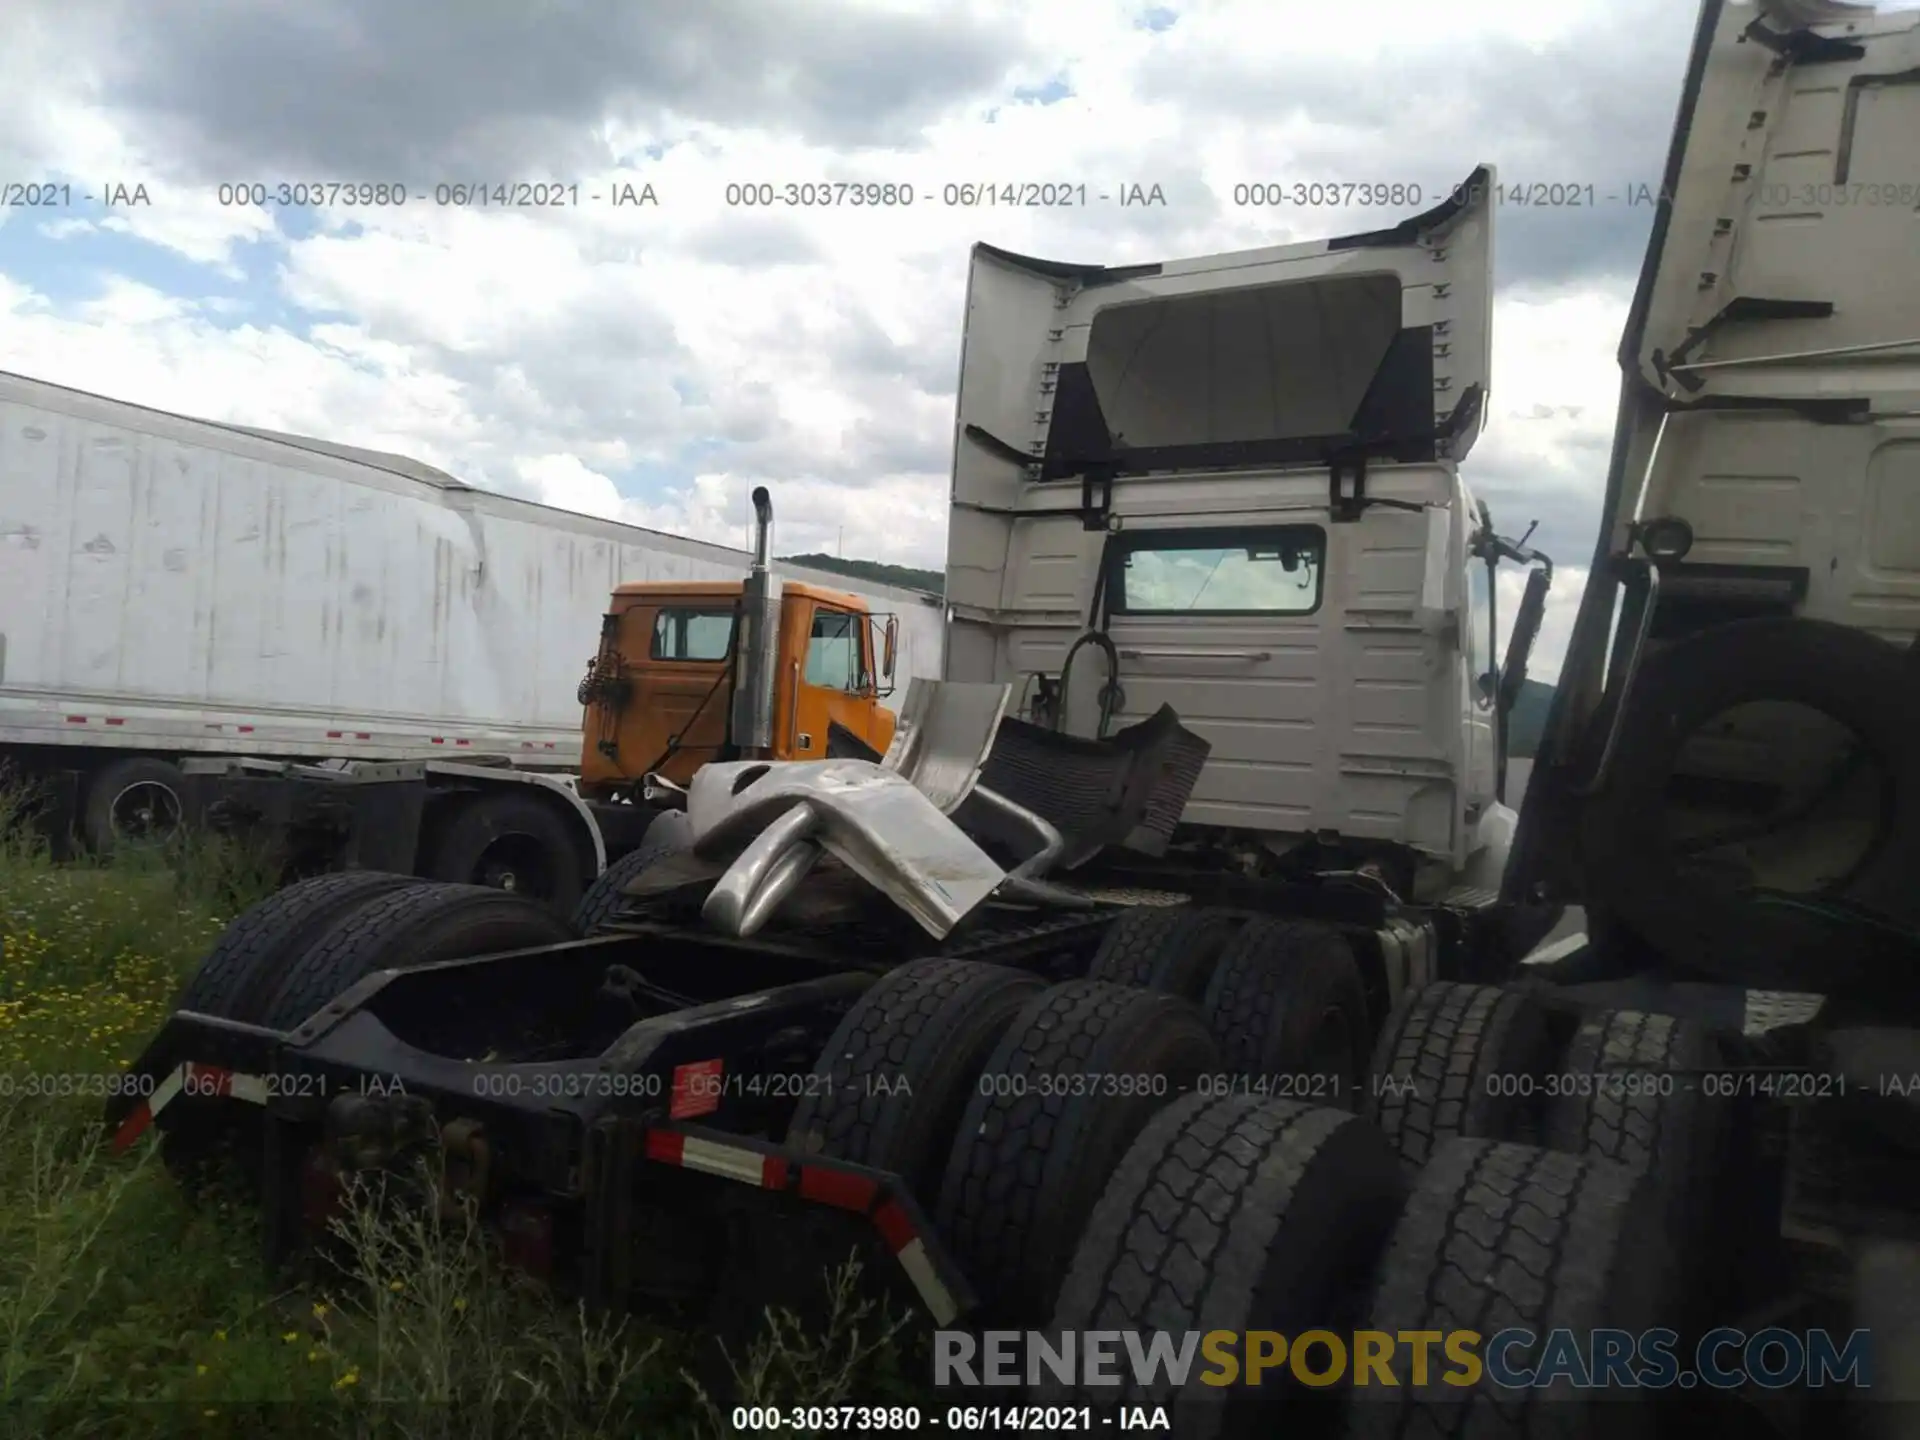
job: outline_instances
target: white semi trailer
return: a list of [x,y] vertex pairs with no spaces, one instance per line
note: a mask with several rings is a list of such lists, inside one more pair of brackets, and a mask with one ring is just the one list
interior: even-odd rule
[[[410,871],[429,866],[430,813],[443,795],[536,787],[571,839],[555,899],[567,900],[640,835],[650,811],[583,802],[571,781],[582,747],[581,676],[597,645],[610,593],[621,583],[738,580],[750,565],[747,552],[559,510],[479,489],[418,461],[306,438],[185,417],[0,372],[0,764],[49,788],[60,833],[102,848],[127,831],[177,823],[192,803],[192,774],[243,769],[264,777],[269,810],[280,774],[314,780],[313,766],[371,781],[391,821],[371,828],[380,851],[334,858]],[[943,614],[938,598],[778,563],[776,574],[845,591],[898,618],[894,696],[917,674],[940,674]],[[279,809],[300,809],[289,786]]]

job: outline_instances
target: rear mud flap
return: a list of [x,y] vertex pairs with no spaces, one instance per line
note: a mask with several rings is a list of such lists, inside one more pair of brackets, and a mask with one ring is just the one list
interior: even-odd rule
[[[1210,751],[1209,743],[1184,726],[1171,706],[1163,706],[1154,715],[1101,741],[1064,735],[1012,717],[1002,720],[979,783],[1043,817],[1061,832],[1066,844],[1056,866],[1069,870],[1083,865],[1106,848],[1118,847],[1151,856],[1164,854]],[[970,799],[953,818],[964,828],[994,835],[995,818],[985,806]]]
[[120,1091],[109,1098],[101,1116],[112,1132],[111,1151],[123,1154],[155,1124],[161,1113],[180,1100],[225,1099],[264,1107],[271,1091],[267,1078],[281,1068],[275,1060],[287,1036],[267,1028],[187,1011],[175,1012],[143,1053],[121,1078]]
[[650,1127],[639,1137],[638,1160],[696,1172],[846,1217],[863,1225],[898,1267],[898,1275],[936,1326],[948,1327],[977,1308],[977,1295],[941,1244],[927,1217],[896,1176],[822,1156],[800,1154],[772,1144],[691,1125]]

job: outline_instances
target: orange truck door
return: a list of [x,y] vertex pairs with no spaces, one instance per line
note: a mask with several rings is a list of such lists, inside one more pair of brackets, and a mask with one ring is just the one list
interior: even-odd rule
[[635,616],[650,631],[633,649],[647,656],[636,690],[636,701],[622,737],[621,753],[630,764],[644,765],[660,757],[677,738],[673,756],[657,767],[663,776],[684,786],[699,766],[714,759],[726,740],[730,698],[724,680],[735,620],[731,605],[667,603]]
[[808,599],[790,599],[783,620],[780,673],[776,698],[776,737],[787,752],[782,758],[802,760],[826,758],[828,724],[836,722],[864,739],[869,738],[876,704],[865,615]]

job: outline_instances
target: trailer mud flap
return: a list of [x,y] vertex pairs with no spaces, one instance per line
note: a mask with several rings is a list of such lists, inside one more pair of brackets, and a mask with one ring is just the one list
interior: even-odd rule
[[[978,783],[1045,818],[1060,832],[1065,843],[1057,866],[1068,870],[1084,864],[1105,848],[1119,847],[1154,856],[1164,854],[1210,752],[1210,743],[1184,726],[1171,706],[1162,706],[1154,715],[1101,741],[1069,736],[1011,717],[1002,720]],[[953,817],[962,827],[992,833],[995,821],[986,807],[970,800]]]
[[113,1154],[124,1154],[155,1122],[161,1113],[182,1097],[228,1099],[265,1107],[272,1091],[267,1077],[279,1068],[273,1059],[286,1037],[271,1029],[183,1010],[172,1015],[136,1063],[125,1073],[123,1090],[106,1103],[103,1119],[114,1131],[110,1144]]
[[266,1076],[241,1073],[188,1061],[178,1066],[126,1115],[115,1130],[109,1147],[113,1155],[123,1154],[150,1128],[163,1108],[183,1094],[199,1098],[229,1098],[260,1106],[266,1105],[271,1090]]
[[899,1180],[887,1173],[813,1156],[803,1157],[782,1148],[699,1127],[653,1127],[644,1133],[642,1153],[646,1161],[689,1170],[861,1216],[871,1224],[912,1285],[936,1325],[946,1327],[974,1308],[977,1299],[958,1267],[945,1252],[927,1218]]

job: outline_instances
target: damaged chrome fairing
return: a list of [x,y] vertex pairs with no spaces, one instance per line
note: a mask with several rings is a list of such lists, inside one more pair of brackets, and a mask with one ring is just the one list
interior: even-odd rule
[[1035,844],[1012,874],[1016,882],[1038,879],[1062,848],[1062,837],[1049,823],[1016,804],[978,790],[978,779],[1010,699],[1010,686],[914,680],[893,743],[882,761],[724,762],[704,766],[687,789],[687,805],[696,853],[718,857],[743,845],[704,901],[702,919],[724,933],[745,937],[760,929],[811,870],[824,850],[883,893],[935,938],[943,938],[1009,880],[1008,873],[948,816],[976,793],[1022,825]]

